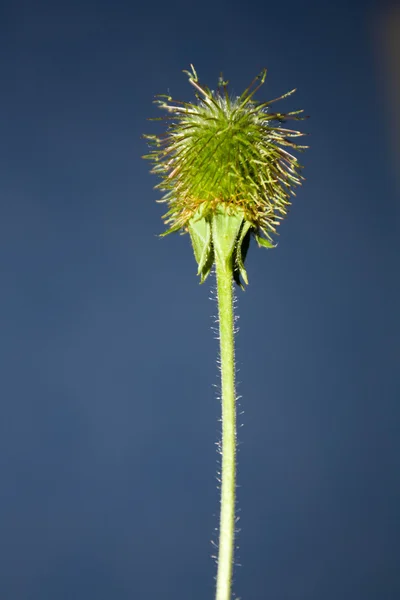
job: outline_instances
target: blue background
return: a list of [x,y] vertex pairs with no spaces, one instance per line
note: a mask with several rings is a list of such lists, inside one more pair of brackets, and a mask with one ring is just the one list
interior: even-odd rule
[[381,67],[373,31],[384,6],[371,2],[196,2],[12,1],[0,5],[0,273],[0,394],[0,597],[5,600],[212,599],[218,503],[216,443],[220,438],[214,280],[199,286],[189,238],[176,235],[161,240],[163,207],[157,204],[156,180],[141,157],[147,150],[141,134],[160,132],[159,125],[145,120],[157,114],[152,97],[169,91],[176,99],[193,100],[193,91],[182,71],[194,63],[201,81],[213,88],[221,70],[238,94],[265,65],[269,76],[257,99],[271,99],[297,86],[298,93],[278,105],[282,111],[303,108],[312,118],[302,124],[311,147],[301,158],[307,180],[299,191],[273,251],[250,248],[247,264],[250,284],[245,293],[237,290],[240,331],[236,337],[240,402],[238,472],[238,549],[234,591],[243,600],[394,600],[400,598],[400,441],[399,376],[398,201],[390,165],[389,118],[384,112]]

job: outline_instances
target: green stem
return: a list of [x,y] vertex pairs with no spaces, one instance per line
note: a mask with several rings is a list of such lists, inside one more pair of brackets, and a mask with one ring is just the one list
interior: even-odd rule
[[220,355],[221,373],[222,409],[222,461],[220,519],[218,565],[216,592],[216,600],[230,600],[234,552],[235,507],[236,435],[236,410],[234,348],[233,282],[232,262],[223,264],[216,255],[216,267],[219,319]]

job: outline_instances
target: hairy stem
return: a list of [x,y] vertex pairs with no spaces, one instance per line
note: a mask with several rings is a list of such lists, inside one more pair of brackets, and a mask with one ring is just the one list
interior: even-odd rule
[[217,257],[216,262],[217,290],[218,300],[222,398],[222,459],[220,518],[218,562],[216,593],[216,600],[231,600],[231,585],[234,555],[235,506],[236,446],[236,411],[234,345],[233,285],[232,265],[230,260],[228,265],[223,263]]

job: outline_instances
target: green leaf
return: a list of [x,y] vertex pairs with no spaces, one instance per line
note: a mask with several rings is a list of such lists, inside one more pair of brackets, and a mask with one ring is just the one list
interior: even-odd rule
[[241,281],[241,278],[247,286],[248,284],[248,278],[246,270],[244,264],[249,246],[251,229],[252,226],[250,222],[245,221],[241,229],[239,237],[237,241],[236,250],[236,258],[234,268],[234,280],[244,291],[244,287]]
[[206,260],[203,265],[201,273],[197,273],[200,274],[200,283],[203,283],[206,279],[210,273],[215,260],[214,253],[213,249],[211,244],[210,249],[210,251],[207,256]]
[[219,261],[227,267],[231,266],[231,261],[237,242],[244,219],[244,215],[242,210],[237,208],[232,209],[225,204],[221,204],[217,209],[212,218],[212,234],[214,251]]
[[203,283],[209,274],[211,270],[214,260],[214,254],[212,246],[211,233],[211,226],[209,220],[203,216],[204,212],[203,205],[201,205],[189,222],[188,227],[196,260],[198,264],[198,269],[197,273],[201,278],[201,283]]
[[278,245],[276,244],[274,245],[273,243],[266,239],[260,236],[255,234],[254,236],[259,246],[259,247],[274,248]]

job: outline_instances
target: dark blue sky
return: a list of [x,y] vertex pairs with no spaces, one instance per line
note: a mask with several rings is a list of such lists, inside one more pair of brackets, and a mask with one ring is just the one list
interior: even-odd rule
[[140,134],[160,130],[146,118],[155,115],[153,95],[169,91],[176,99],[194,99],[183,70],[193,62],[202,82],[214,87],[221,69],[239,93],[265,65],[270,72],[258,99],[269,99],[297,86],[298,93],[278,106],[283,110],[303,108],[312,118],[301,126],[311,133],[310,148],[302,158],[307,180],[299,192],[273,252],[251,247],[247,262],[250,284],[245,293],[237,292],[240,331],[236,339],[241,400],[238,505],[241,527],[234,593],[243,600],[397,600],[400,596],[400,526],[399,287],[399,211],[389,159],[388,124],[373,33],[380,11],[373,2],[203,2],[36,2],[16,0],[0,4],[0,261],[1,399],[0,438],[0,598],[6,600],[212,599],[216,566],[211,557],[218,511],[216,442],[219,438],[216,359],[214,281],[199,286],[188,236],[156,237],[163,230],[154,179],[141,157],[147,150]]

